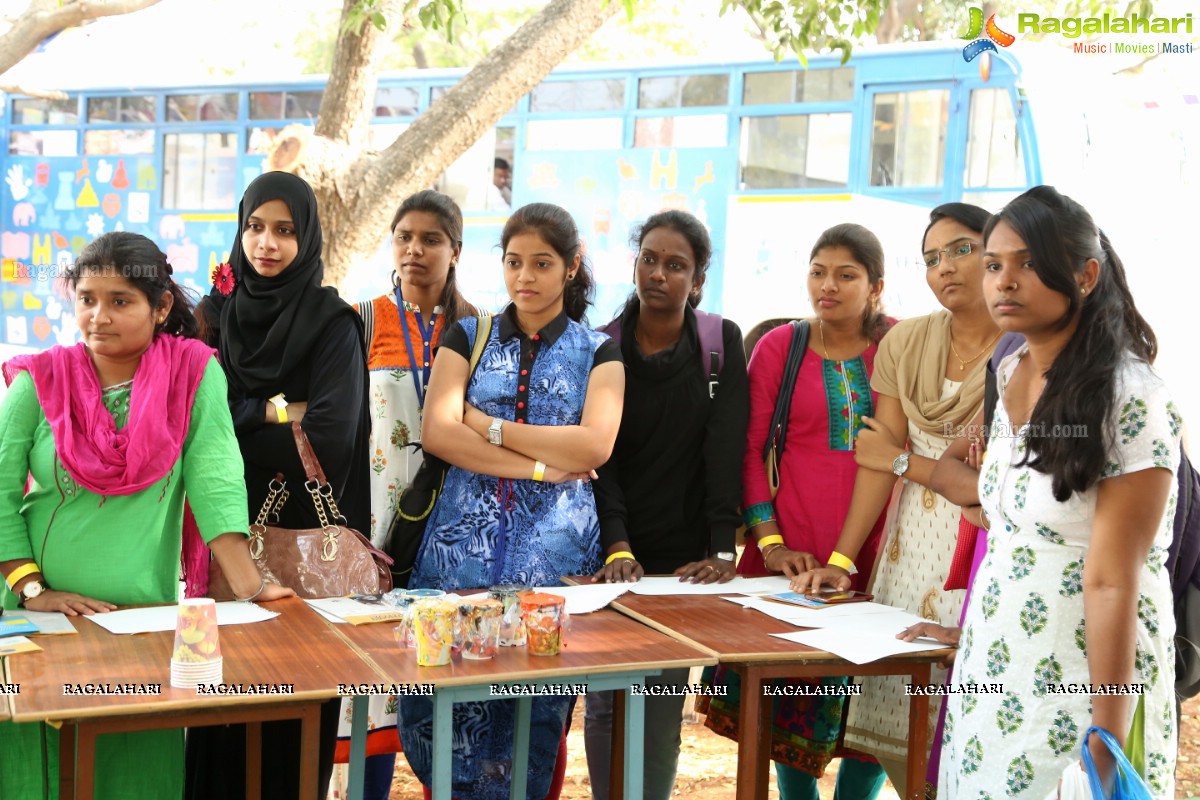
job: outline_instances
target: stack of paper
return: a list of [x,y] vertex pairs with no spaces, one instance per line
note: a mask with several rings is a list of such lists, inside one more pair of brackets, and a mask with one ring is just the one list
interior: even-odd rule
[[925,639],[907,643],[895,638],[895,634],[868,632],[840,624],[836,626],[784,634],[771,634],[777,637],[831,653],[856,664],[864,664],[894,655],[943,649],[949,646]]
[[307,599],[309,606],[328,619],[332,617],[334,621],[342,621],[356,625],[392,621],[398,621],[403,618],[403,609],[384,604],[368,603],[346,597],[347,598]]
[[725,583],[694,583],[682,581],[676,577],[644,577],[634,584],[627,584],[633,593],[648,596],[677,595],[721,595],[744,594],[767,594],[787,591],[790,585],[790,580],[782,576],[772,576],[756,578],[738,576]]

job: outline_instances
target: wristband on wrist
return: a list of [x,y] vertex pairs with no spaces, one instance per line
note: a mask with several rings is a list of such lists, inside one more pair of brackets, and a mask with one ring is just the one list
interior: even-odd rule
[[766,548],[772,545],[784,545],[784,540],[782,536],[778,534],[774,534],[757,539],[757,545],[761,553],[765,553]]
[[15,586],[24,578],[36,573],[40,573],[40,568],[36,563],[31,561],[16,568],[7,576],[6,582],[10,590],[15,593]]
[[857,574],[857,570],[852,560],[837,551],[831,553],[826,565],[837,567],[842,569],[851,575]]
[[283,424],[288,422],[287,407],[287,402],[282,392],[268,399],[268,402],[275,406],[277,422]]
[[545,473],[547,466],[544,462],[536,461],[534,466],[532,478],[535,481],[540,482],[544,481]]
[[628,551],[618,551],[611,554],[606,558],[605,563],[606,566],[610,564],[614,561],[620,558],[626,558],[630,560],[636,560],[633,554]]

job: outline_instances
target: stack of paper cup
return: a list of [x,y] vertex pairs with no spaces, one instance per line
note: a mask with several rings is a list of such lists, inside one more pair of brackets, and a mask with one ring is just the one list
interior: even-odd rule
[[223,661],[220,649],[215,601],[209,598],[184,599],[179,606],[174,644],[171,660],[171,686],[177,688],[194,688],[201,684],[221,683]]

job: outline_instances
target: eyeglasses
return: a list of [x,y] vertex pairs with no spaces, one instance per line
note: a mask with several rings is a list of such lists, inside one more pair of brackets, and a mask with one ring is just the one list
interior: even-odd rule
[[969,240],[961,240],[946,248],[924,252],[922,258],[928,270],[940,265],[942,253],[946,254],[953,260],[969,255],[982,245]]

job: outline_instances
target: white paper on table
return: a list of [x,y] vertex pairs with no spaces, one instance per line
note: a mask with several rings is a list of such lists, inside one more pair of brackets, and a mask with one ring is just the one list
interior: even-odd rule
[[[162,606],[130,609],[93,614],[85,617],[113,634],[131,634],[175,630],[179,605]],[[218,625],[232,625],[259,622],[279,616],[278,612],[268,611],[253,603],[231,601],[216,603]]]
[[376,604],[366,603],[347,597],[338,598],[306,599],[305,602],[313,609],[339,618],[340,620],[354,624],[362,624],[378,622],[397,621],[403,617],[403,610],[387,604]]
[[636,583],[628,585],[633,593],[648,596],[677,595],[722,595],[775,593],[788,590],[789,579],[781,576],[772,576],[757,578],[746,578],[739,575],[729,582],[712,584],[681,582],[678,577],[669,576],[665,577],[643,577]]
[[60,612],[38,612],[21,609],[20,614],[39,628],[38,635],[48,635],[77,634],[78,632],[70,622],[65,614]]
[[566,610],[569,615],[587,614],[605,607],[618,597],[630,590],[632,583],[601,583],[564,586],[536,587],[534,591],[560,596],[566,598]]
[[947,645],[926,641],[904,642],[891,635],[861,631],[838,626],[783,634],[770,634],[776,637],[829,652],[855,664],[864,664],[894,655],[945,649]]
[[[757,596],[749,597],[728,597],[724,599],[765,614],[779,620],[801,627],[817,628],[843,624],[850,620],[880,617],[896,614],[908,614],[899,608],[872,602],[833,605],[819,609],[814,609],[771,601]],[[914,615],[909,615],[912,619],[911,625],[922,620]]]

